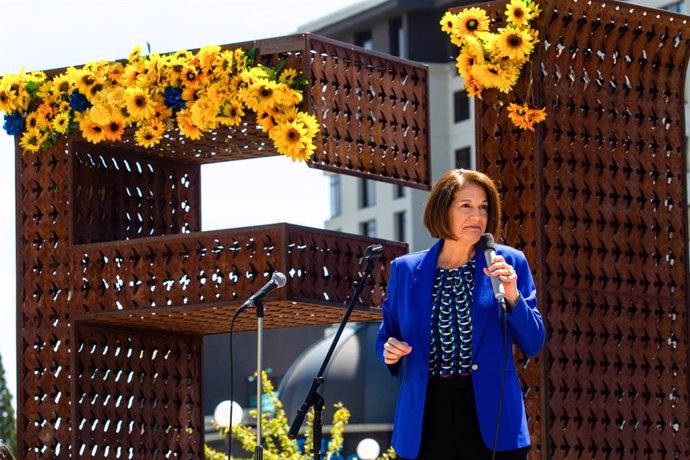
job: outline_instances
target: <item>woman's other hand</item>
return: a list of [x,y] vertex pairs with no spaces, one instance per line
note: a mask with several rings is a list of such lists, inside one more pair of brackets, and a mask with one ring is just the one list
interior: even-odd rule
[[404,356],[408,354],[412,351],[412,347],[405,342],[397,339],[391,336],[384,345],[383,348],[383,355],[385,364],[392,365],[396,363]]

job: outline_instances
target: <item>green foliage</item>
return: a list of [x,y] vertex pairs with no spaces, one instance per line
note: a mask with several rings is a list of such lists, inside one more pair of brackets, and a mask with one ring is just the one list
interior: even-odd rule
[[9,448],[12,452],[16,452],[16,423],[14,411],[11,403],[12,401],[12,397],[6,384],[4,368],[2,362],[2,358],[0,355],[0,438]]
[[[310,453],[299,453],[297,441],[288,438],[289,424],[281,402],[277,397],[273,386],[267,376],[266,372],[262,372],[262,386],[263,390],[275,408],[275,416],[262,412],[262,436],[263,456],[265,460],[310,460],[314,456]],[[350,412],[340,402],[333,406],[337,409],[333,416],[331,436],[324,459],[328,459],[337,454],[342,449],[344,429],[350,418]],[[239,441],[245,450],[253,452],[256,445],[256,434],[253,429],[248,426],[232,426],[232,436]],[[308,414],[307,427],[305,431],[305,446],[313,446],[313,425],[314,413],[311,409]],[[205,450],[206,458],[210,460],[228,460],[224,453],[218,452],[206,445]],[[391,460],[396,458],[393,448],[389,448],[378,460]],[[223,435],[227,437],[227,429],[219,429]],[[257,417],[257,412],[254,410],[249,412],[253,417]]]

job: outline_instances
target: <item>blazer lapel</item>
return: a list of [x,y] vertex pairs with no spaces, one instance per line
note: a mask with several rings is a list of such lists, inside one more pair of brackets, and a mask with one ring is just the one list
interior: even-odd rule
[[474,357],[481,343],[481,339],[484,332],[487,320],[491,314],[499,315],[498,304],[494,297],[490,279],[483,271],[486,266],[486,262],[481,249],[477,246],[475,260],[475,273],[473,293],[472,326],[472,352]]
[[415,312],[418,335],[420,339],[419,343],[424,347],[423,351],[425,356],[429,357],[430,349],[430,327],[433,286],[438,256],[443,242],[441,239],[428,251],[426,255],[415,269],[412,288],[414,304],[412,306]]

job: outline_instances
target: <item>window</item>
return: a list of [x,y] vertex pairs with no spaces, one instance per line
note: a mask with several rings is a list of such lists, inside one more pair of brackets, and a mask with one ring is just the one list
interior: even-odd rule
[[375,182],[365,179],[360,180],[360,191],[359,196],[360,200],[359,202],[360,206],[358,207],[363,208],[373,206],[376,204],[375,193]]
[[465,147],[455,150],[455,167],[465,169],[471,169],[471,147],[467,146],[469,147]]
[[370,221],[361,222],[360,225],[360,232],[362,236],[371,237],[376,237],[376,221],[374,220],[368,220]]
[[685,14],[686,10],[685,2],[686,1],[683,0],[675,2],[662,7],[663,9],[667,11]]
[[341,179],[339,175],[330,175],[330,196],[331,218],[341,215],[342,211]]
[[401,198],[405,197],[405,191],[406,187],[402,185],[395,185],[394,190],[394,199]]
[[402,242],[406,240],[406,234],[405,230],[406,224],[406,212],[402,211],[394,214],[395,234],[395,239]]
[[363,31],[355,33],[354,40],[354,44],[368,50],[373,50],[373,41],[371,29],[366,31]]
[[454,122],[457,123],[466,120],[470,118],[470,114],[469,99],[466,94],[465,90],[461,90],[454,93]]
[[405,38],[404,31],[402,23],[402,19],[398,17],[399,18],[394,18],[389,21],[389,54],[401,57],[404,57],[405,52],[404,47],[405,47],[404,38]]

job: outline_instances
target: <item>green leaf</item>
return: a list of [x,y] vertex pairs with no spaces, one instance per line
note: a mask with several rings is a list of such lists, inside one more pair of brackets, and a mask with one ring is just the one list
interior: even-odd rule
[[248,59],[248,66],[252,66],[254,63],[256,53],[256,49],[257,48],[253,47],[247,51],[246,54],[246,55]]
[[287,60],[284,59],[280,61],[278,65],[275,66],[274,71],[277,78],[280,74],[281,74],[285,67],[287,63]]
[[297,78],[290,84],[290,87],[294,89],[298,89],[302,86],[308,85],[309,81],[305,77],[301,76]]

